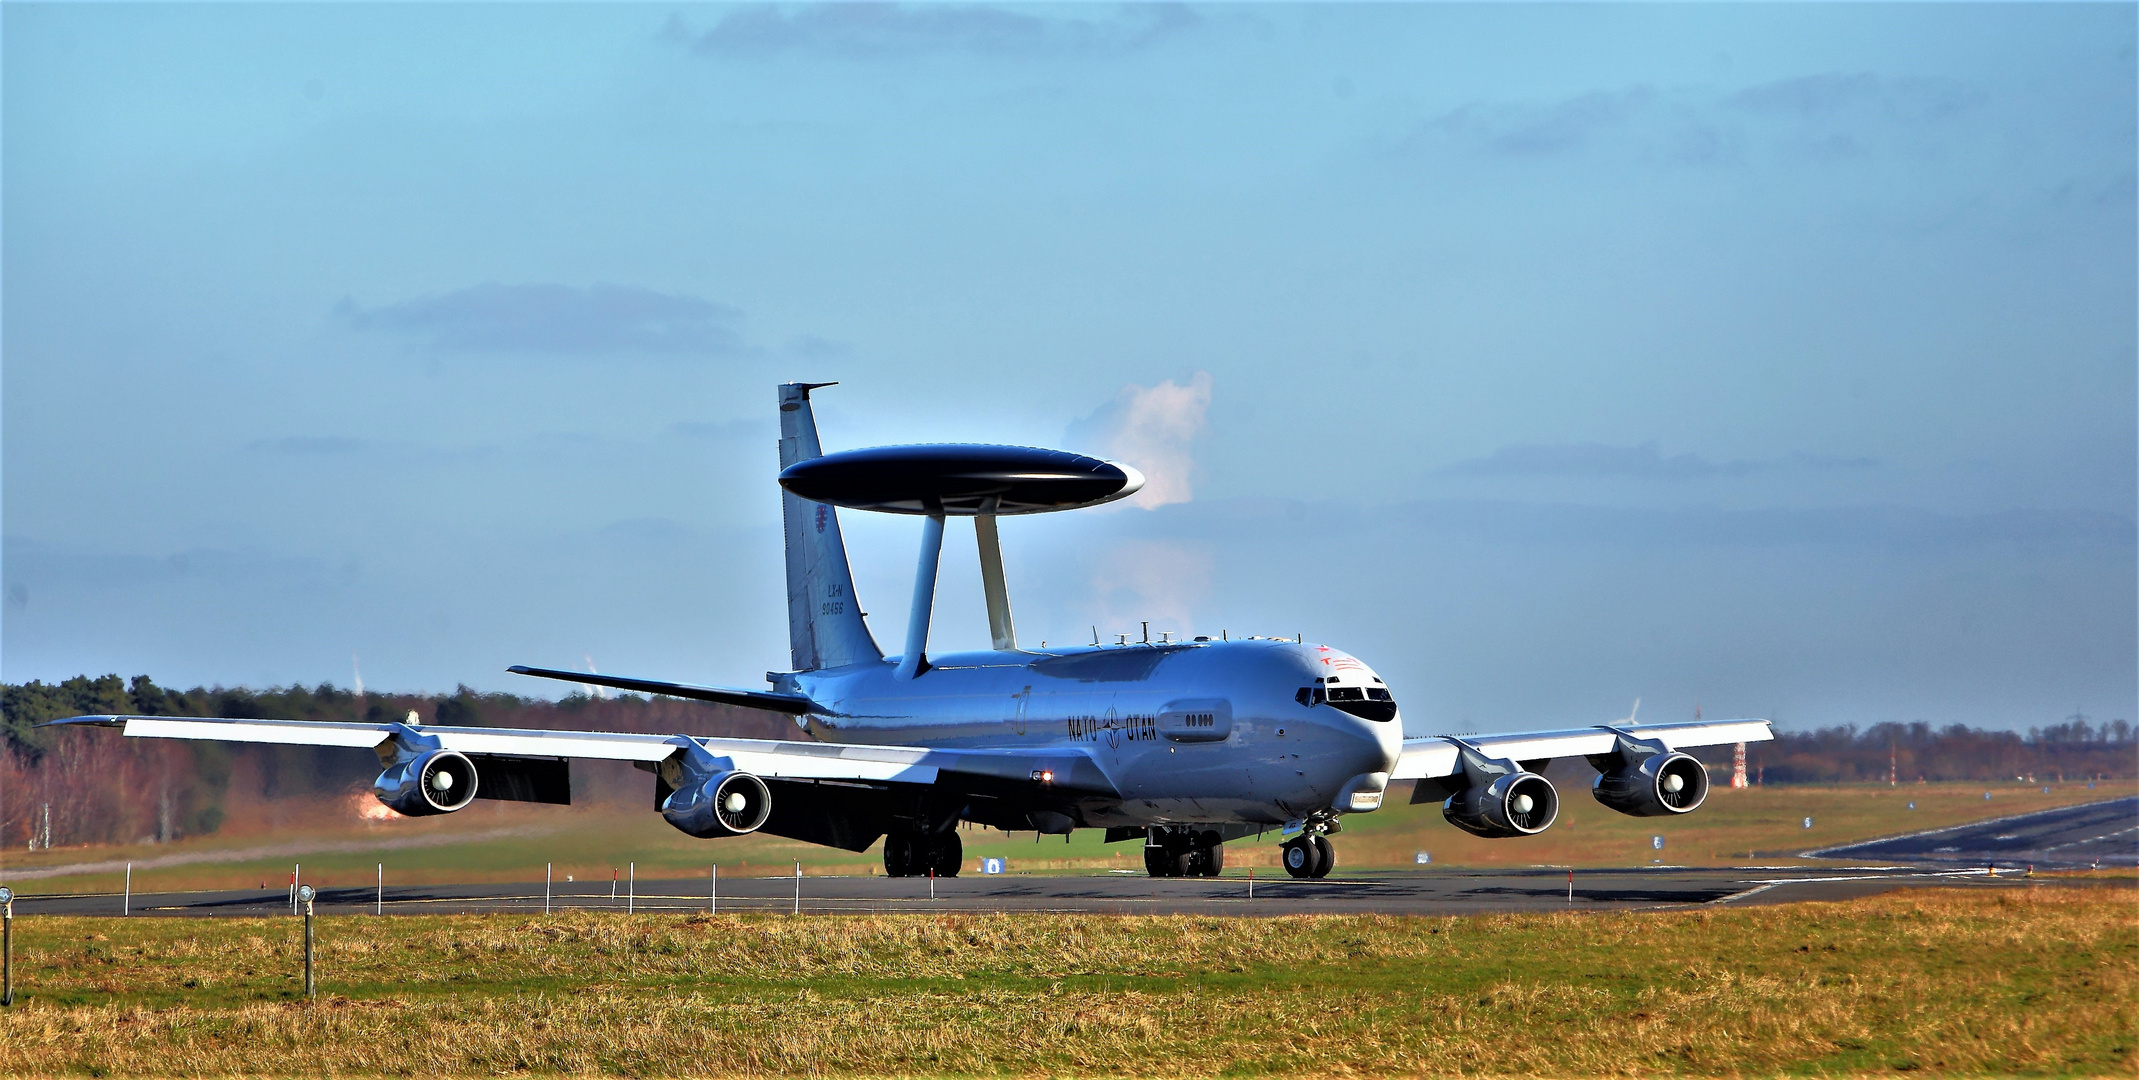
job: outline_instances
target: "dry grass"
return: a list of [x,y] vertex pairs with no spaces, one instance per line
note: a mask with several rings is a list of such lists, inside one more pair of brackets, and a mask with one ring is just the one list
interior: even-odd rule
[[321,1000],[299,999],[296,920],[20,919],[16,969],[26,997],[0,1017],[0,1074],[381,1075],[506,1073],[912,1075],[1400,1075],[1849,1074],[1892,1071],[2132,1075],[2139,936],[2130,889],[2046,886],[2028,889],[1918,891],[1847,903],[1679,912],[1450,918],[1310,917],[1266,919],[1064,916],[683,917],[606,915],[343,918],[322,922]]

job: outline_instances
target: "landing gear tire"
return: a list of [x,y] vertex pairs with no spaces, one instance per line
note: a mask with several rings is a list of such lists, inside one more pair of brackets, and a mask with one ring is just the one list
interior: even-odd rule
[[896,878],[911,876],[914,871],[914,843],[911,834],[895,831],[887,834],[884,841],[883,858],[887,876]]
[[1148,875],[1155,878],[1163,877],[1218,876],[1224,864],[1221,834],[1213,829],[1194,834],[1177,829],[1155,829],[1144,849],[1145,864]]
[[937,835],[905,831],[894,831],[886,835],[884,843],[884,866],[888,877],[914,877],[927,875],[932,871],[939,877],[957,877],[962,863],[962,842],[956,831]]
[[1333,842],[1327,836],[1317,833],[1308,838],[1313,848],[1315,859],[1310,876],[1317,879],[1324,878],[1335,868],[1336,854]]
[[1313,843],[1313,836],[1302,836],[1286,842],[1281,847],[1281,860],[1288,874],[1295,878],[1309,878],[1315,876],[1314,871],[1321,861]]
[[1146,868],[1149,876],[1155,878],[1173,876],[1173,856],[1166,848],[1155,845],[1147,845],[1144,850]]
[[1200,839],[1198,850],[1201,856],[1199,860],[1199,868],[1202,875],[1208,877],[1220,876],[1224,863],[1224,852],[1219,834],[1207,831]]
[[936,876],[944,878],[954,878],[958,876],[962,865],[962,841],[957,832],[953,831],[935,838],[933,849],[933,866]]

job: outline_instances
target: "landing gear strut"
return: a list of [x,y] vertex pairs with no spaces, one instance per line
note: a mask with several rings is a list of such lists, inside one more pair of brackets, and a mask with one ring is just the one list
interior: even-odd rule
[[1215,830],[1198,831],[1185,828],[1154,827],[1149,832],[1144,850],[1147,873],[1152,877],[1218,876],[1223,867],[1224,857],[1221,835]]
[[955,830],[934,834],[908,830],[900,830],[887,833],[884,843],[884,863],[887,875],[891,877],[927,876],[932,870],[937,877],[957,877],[962,863],[962,841]]
[[1336,858],[1334,844],[1327,836],[1319,832],[1308,832],[1281,845],[1281,859],[1288,873],[1295,878],[1325,878],[1334,867]]

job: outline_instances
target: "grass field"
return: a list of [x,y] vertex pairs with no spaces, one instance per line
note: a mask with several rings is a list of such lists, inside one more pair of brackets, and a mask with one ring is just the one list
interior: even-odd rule
[[299,920],[17,919],[17,972],[24,995],[0,1016],[0,1075],[453,1075],[513,1073],[907,1075],[1838,1075],[1894,1072],[2132,1076],[2139,1039],[2139,928],[2130,888],[2041,883],[2026,886],[1908,891],[1856,902],[1673,912],[1437,918],[1311,916],[1268,919],[1057,916],[435,916],[320,920],[321,996],[301,999]]
[[[483,802],[455,815],[365,824],[357,818],[369,796],[275,808],[279,820],[234,820],[224,834],[173,844],[0,853],[0,880],[26,893],[118,892],[125,861],[133,861],[135,892],[249,888],[286,883],[292,863],[302,862],[306,880],[325,887],[370,885],[381,861],[390,884],[541,880],[544,862],[554,863],[556,879],[607,880],[612,870],[635,862],[640,878],[701,875],[716,861],[723,875],[789,874],[798,859],[811,874],[881,872],[877,850],[860,855],[763,836],[707,841],[679,834],[647,808],[565,807]],[[1583,791],[1566,791],[1560,821],[1542,836],[1496,841],[1475,838],[1444,823],[1436,805],[1393,804],[1375,813],[1348,816],[1338,842],[1341,869],[1412,866],[1417,852],[1430,852],[1434,866],[1628,866],[1661,857],[1672,864],[1787,863],[1807,849],[2129,794],[2131,785],[2105,782],[2090,790],[2085,783],[1804,786],[1714,790],[1702,810],[1679,819],[1631,819],[1600,807]],[[1013,872],[1089,872],[1141,868],[1141,855],[1135,843],[1105,845],[1098,830],[1081,830],[1069,839],[971,829],[963,835],[969,864],[983,856],[1004,856]],[[1277,871],[1275,834],[1268,839],[1227,845],[1229,872]],[[106,863],[93,872],[47,876],[52,868]],[[1664,851],[1651,850],[1655,834],[1667,838]]]

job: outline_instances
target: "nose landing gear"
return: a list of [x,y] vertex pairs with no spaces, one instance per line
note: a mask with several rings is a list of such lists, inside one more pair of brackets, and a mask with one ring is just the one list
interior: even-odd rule
[[1224,858],[1221,835],[1215,831],[1196,831],[1191,829],[1154,827],[1149,832],[1144,850],[1147,873],[1152,877],[1218,876],[1223,867]]
[[1335,867],[1336,855],[1333,842],[1321,832],[1307,832],[1281,845],[1281,859],[1288,873],[1295,878],[1325,878]]

